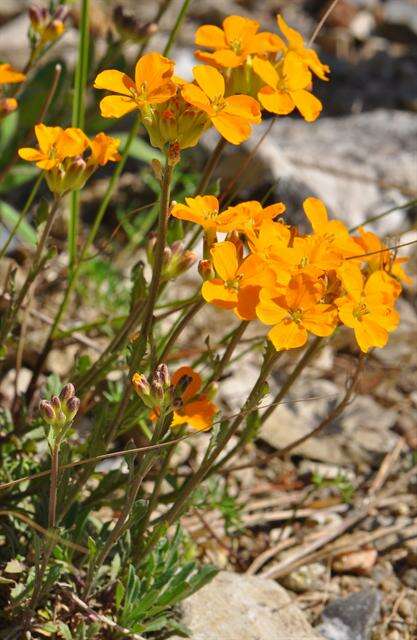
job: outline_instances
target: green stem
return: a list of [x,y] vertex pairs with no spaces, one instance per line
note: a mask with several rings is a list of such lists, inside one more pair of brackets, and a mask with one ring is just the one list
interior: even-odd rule
[[[74,93],[72,117],[72,126],[75,127],[83,128],[84,124],[85,102],[85,89],[87,81],[88,71],[89,35],[89,0],[81,0],[81,14],[79,32],[78,57],[75,75],[74,88]],[[71,204],[68,234],[69,268],[69,279],[71,279],[76,259],[79,218],[79,191],[73,191],[71,195]]]
[[50,329],[43,349],[36,364],[36,369],[40,371],[43,361],[44,363],[56,337],[56,331],[67,308],[72,292],[75,287],[82,264],[83,259],[94,240],[102,220],[117,184],[118,179],[122,171],[128,156],[131,144],[139,129],[140,123],[139,118],[133,126],[131,130],[123,151],[122,156],[112,176],[109,181],[107,189],[89,233],[81,251],[80,257],[74,269],[66,289],[65,293]]
[[159,361],[161,362],[166,359],[169,353],[174,345],[176,341],[188,324],[189,322],[203,306],[206,302],[200,298],[184,313],[172,330],[163,348],[159,357]]
[[155,247],[154,262],[145,315],[142,325],[141,336],[145,341],[149,338],[152,322],[154,310],[159,290],[161,278],[166,237],[168,225],[170,197],[170,192],[173,169],[169,164],[167,158],[163,175],[159,217],[158,221],[157,240]]
[[48,525],[49,529],[54,528],[56,524],[56,517],[57,495],[58,482],[59,462],[59,445],[55,445],[51,451],[51,463],[50,486],[49,506],[48,517]]
[[[242,409],[236,417],[228,429],[225,425],[221,425],[221,430],[223,427],[223,433],[220,433],[218,442],[211,451],[209,451],[197,471],[185,481],[180,490],[174,503],[167,513],[159,519],[158,524],[162,522],[169,526],[179,517],[189,498],[195,489],[209,474],[215,461],[222,452],[229,441],[237,431],[244,417],[254,410],[262,394],[262,389],[267,378],[280,354],[280,352],[276,352],[271,343],[269,341],[259,375]],[[158,541],[162,527],[155,528],[150,536],[144,553],[148,554]]]
[[163,56],[168,56],[175,41],[177,35],[188,10],[191,0],[184,0],[181,8],[173,28],[170,34],[166,45],[163,52]]
[[315,337],[310,344],[291,373],[274,398],[271,404],[261,416],[261,425],[265,422],[274,411],[279,404],[287,394],[304,369],[310,362],[320,346],[322,341],[322,337]]
[[228,365],[233,354],[249,324],[249,322],[244,320],[238,326],[233,333],[221,358],[215,367],[212,374],[207,382],[204,387],[205,390],[211,382],[218,381],[222,375],[225,369]]
[[212,176],[214,171],[217,166],[220,159],[222,153],[226,145],[226,141],[222,136],[218,142],[211,155],[205,167],[200,181],[195,191],[195,195],[202,195],[207,188]]
[[43,231],[37,246],[36,252],[33,260],[33,264],[23,284],[16,301],[13,304],[9,316],[8,321],[5,322],[0,337],[0,345],[6,340],[10,330],[12,327],[16,318],[16,315],[23,303],[29,289],[42,267],[44,262],[44,259],[42,255],[50,232],[53,225],[60,201],[60,197],[56,197],[53,203]]
[[43,171],[38,176],[34,184],[27,200],[18,219],[15,224],[13,228],[10,232],[8,238],[5,243],[0,252],[0,260],[4,257],[11,242],[18,230],[22,222],[26,216],[31,206],[39,188],[41,182],[43,178]]

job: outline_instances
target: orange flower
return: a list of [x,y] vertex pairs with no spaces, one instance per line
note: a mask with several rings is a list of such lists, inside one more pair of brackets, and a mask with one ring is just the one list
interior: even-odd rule
[[175,77],[173,79],[177,87],[177,93],[166,102],[154,106],[152,112],[148,117],[144,119],[143,123],[149,135],[151,144],[156,147],[163,149],[165,145],[169,144],[178,143],[180,149],[184,149],[195,146],[206,129],[210,127],[211,123],[206,113],[198,109],[184,100],[181,93],[181,87],[186,83],[179,78]]
[[223,77],[217,69],[209,66],[195,66],[193,72],[197,85],[188,83],[182,87],[182,96],[186,101],[207,114],[216,130],[228,141],[233,144],[239,144],[248,138],[251,133],[251,125],[259,123],[261,119],[259,104],[255,99],[245,95],[236,95],[225,97],[225,82]]
[[304,212],[309,220],[313,229],[315,238],[319,238],[324,242],[332,247],[333,251],[335,248],[343,257],[352,256],[358,253],[356,244],[353,238],[349,235],[349,231],[341,221],[337,220],[328,220],[328,215],[325,205],[318,198],[308,197],[303,204]]
[[61,127],[50,127],[43,124],[39,124],[35,126],[35,134],[39,145],[39,149],[31,148],[21,148],[18,152],[20,157],[25,160],[36,163],[39,168],[48,171],[59,165],[66,158],[81,155],[90,142],[81,129],[75,128],[62,129]]
[[356,339],[361,350],[366,353],[372,347],[384,347],[388,340],[388,334],[398,326],[399,316],[393,307],[394,299],[394,290],[386,279],[386,273],[382,271],[376,271],[365,281],[358,265],[347,262],[339,272],[347,294],[335,300],[338,307],[339,317],[342,323],[354,330]]
[[[358,255],[358,262],[365,261],[368,265],[371,272],[378,270],[383,270],[397,279],[407,284],[411,284],[412,280],[402,267],[408,260],[407,258],[398,258],[394,257],[391,251],[387,250],[386,246],[374,233],[367,231],[362,227],[359,228],[360,237],[355,237],[354,240],[359,250],[354,255]],[[361,254],[371,254],[362,256]]]
[[236,217],[235,213],[229,209],[223,212],[219,212],[219,203],[217,197],[210,195],[192,197],[185,198],[186,204],[175,204],[171,211],[171,215],[179,219],[185,220],[199,224],[206,230],[222,232],[229,232],[236,228],[234,221]]
[[5,64],[0,64],[0,85],[5,84],[19,83],[24,81],[26,79],[26,75],[16,70],[8,63],[3,63]]
[[106,89],[119,95],[108,95],[100,101],[101,116],[108,118],[114,117],[118,118],[135,109],[141,110],[146,118],[148,109],[152,106],[165,102],[176,94],[176,86],[172,79],[174,67],[174,63],[167,58],[162,56],[158,53],[147,53],[138,60],[135,70],[135,80],[118,70],[107,70],[99,73],[94,82],[94,87],[100,89]]
[[213,419],[218,410],[217,406],[209,400],[206,394],[199,394],[202,384],[201,376],[191,368],[187,366],[183,366],[174,373],[172,377],[172,384],[175,392],[175,387],[180,384],[185,378],[190,380],[178,398],[175,399],[177,406],[175,410],[171,426],[174,427],[186,424],[198,431],[203,431],[209,429],[212,425]]
[[106,164],[110,161],[118,161],[121,157],[118,152],[118,148],[120,144],[120,140],[111,137],[103,133],[99,133],[90,141],[91,153],[90,157],[88,159],[89,164],[104,166]]
[[284,350],[303,346],[308,340],[308,331],[318,336],[330,336],[337,324],[337,312],[334,306],[320,302],[324,294],[324,288],[322,283],[313,281],[303,274],[299,274],[292,279],[284,295],[274,296],[274,292],[264,289],[260,292],[260,301],[256,308],[256,313],[259,319],[265,324],[274,325],[267,335],[277,350]]
[[228,241],[215,243],[211,249],[213,265],[219,277],[204,282],[202,288],[202,296],[208,302],[223,309],[233,309],[240,319],[250,320],[256,317],[255,310],[259,297],[260,286],[273,286],[275,278],[262,259],[255,255],[249,255],[239,265],[238,252],[235,243]]
[[328,80],[326,74],[330,72],[330,70],[328,66],[321,63],[316,52],[312,49],[305,47],[304,41],[302,35],[294,29],[289,27],[284,20],[281,15],[277,15],[277,22],[278,26],[288,42],[286,48],[286,52],[292,52],[297,55],[300,60],[314,73],[322,80]]
[[246,201],[229,208],[225,213],[233,213],[235,217],[234,228],[241,231],[248,233],[259,229],[265,220],[273,220],[279,215],[285,212],[286,206],[282,203],[275,203],[264,208],[258,201]]
[[233,15],[225,18],[223,22],[223,29],[212,25],[205,25],[198,28],[195,37],[196,45],[205,47],[215,52],[196,51],[195,56],[202,61],[215,66],[233,68],[243,65],[251,54],[261,54],[283,50],[285,46],[282,40],[277,36],[268,32],[257,33],[260,25],[257,21],[239,16]]
[[259,58],[254,58],[253,67],[256,74],[267,84],[258,91],[258,100],[266,110],[279,115],[285,115],[291,113],[296,107],[300,112],[305,120],[309,122],[316,120],[322,109],[322,104],[316,97],[307,90],[311,83],[312,76],[303,62],[295,53],[289,52],[275,67],[270,61]]

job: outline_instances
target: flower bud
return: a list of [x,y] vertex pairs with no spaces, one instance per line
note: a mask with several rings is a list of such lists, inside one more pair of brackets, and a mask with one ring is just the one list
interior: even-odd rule
[[67,383],[62,389],[59,396],[60,400],[67,402],[68,402],[68,400],[74,396],[75,396],[75,388],[73,384],[71,383]]
[[154,375],[154,379],[158,380],[164,387],[169,387],[171,383],[170,381],[170,377],[168,368],[166,364],[164,363],[160,363],[162,364],[159,364],[155,371]]
[[68,18],[70,11],[68,6],[60,4],[56,9],[54,15],[54,19],[63,23]]
[[144,403],[144,404],[150,408],[154,408],[155,404],[154,399],[152,395],[151,388],[147,379],[144,375],[139,373],[135,373],[132,378],[132,384],[136,393]]
[[157,24],[152,22],[144,23],[133,15],[134,14],[127,10],[121,5],[117,5],[113,12],[113,17],[114,23],[121,38],[126,41],[131,40],[137,42],[142,42],[143,40],[148,38],[158,30]]
[[158,405],[161,404],[161,403],[164,398],[164,390],[163,386],[158,380],[154,379],[153,379],[151,383],[151,393],[154,399]]
[[55,395],[51,397],[51,403],[53,407],[56,411],[60,411],[61,409],[61,402],[59,397]]
[[5,117],[17,109],[18,104],[16,99],[14,98],[0,98],[0,119]]
[[47,18],[48,13],[45,7],[41,7],[37,5],[33,4],[28,9],[29,18],[32,26],[34,29],[38,29],[42,25],[44,24]]
[[157,241],[157,235],[155,232],[151,232],[148,236],[149,239],[148,242],[146,249],[147,258],[150,265],[153,266],[154,260],[154,251]]
[[165,264],[169,264],[171,260],[172,256],[172,252],[170,248],[171,247],[165,246],[163,252],[163,263]]
[[179,262],[179,266],[180,272],[182,272],[186,271],[192,267],[195,263],[197,259],[197,254],[192,251],[188,250],[183,253]]
[[48,424],[54,424],[56,418],[54,409],[50,402],[46,400],[41,400],[39,404],[39,409],[42,419]]
[[65,405],[64,412],[67,419],[67,421],[73,421],[78,411],[80,404],[80,400],[78,397],[74,396],[70,398],[69,398]]
[[206,259],[203,259],[199,261],[198,268],[199,273],[203,280],[204,281],[213,279],[215,276],[215,274],[211,261]]

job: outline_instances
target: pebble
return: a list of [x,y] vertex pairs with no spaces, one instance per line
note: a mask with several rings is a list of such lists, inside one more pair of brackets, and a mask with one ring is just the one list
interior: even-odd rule
[[400,602],[398,606],[398,611],[403,618],[406,619],[412,619],[413,615],[413,613],[415,610],[412,603],[408,599],[404,598]]
[[402,582],[407,586],[412,589],[413,589],[417,590],[417,568],[411,568],[407,570],[406,570],[402,577]]

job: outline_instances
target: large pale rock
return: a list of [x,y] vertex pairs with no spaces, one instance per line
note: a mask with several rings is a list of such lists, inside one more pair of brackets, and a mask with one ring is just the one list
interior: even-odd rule
[[[406,202],[417,195],[417,156],[414,142],[417,134],[417,119],[413,113],[380,109],[375,111],[337,118],[321,118],[312,125],[300,119],[282,118],[277,120],[258,151],[256,158],[242,180],[242,197],[263,194],[271,183],[275,184],[274,197],[285,201],[290,217],[300,210],[303,198],[313,195],[324,200],[331,212],[351,226],[359,224],[366,218]],[[232,178],[241,165],[243,154],[254,147],[268,126],[267,122],[254,129],[254,134],[243,149],[234,150],[226,160],[224,168]],[[404,211],[399,211],[384,218],[375,228],[384,233],[407,230]]]
[[[395,411],[382,407],[370,396],[356,396],[340,417],[339,415],[319,436],[312,437],[293,450],[294,454],[302,455],[311,459],[338,465],[368,463],[377,462],[382,455],[392,449],[399,437],[391,430],[395,423],[397,415]],[[342,394],[334,383],[326,380],[316,380],[303,378],[294,387],[288,395],[285,404],[280,404],[262,427],[260,438],[279,450],[311,432],[332,410]],[[299,403],[298,398],[306,398],[310,395],[312,400]]]
[[[191,640],[318,640],[322,637],[314,631],[297,605],[293,604],[287,592],[275,582],[257,577],[240,575],[228,572],[220,572],[213,581],[187,600],[183,606],[183,621],[191,632]],[[180,640],[177,636],[171,640]]]

